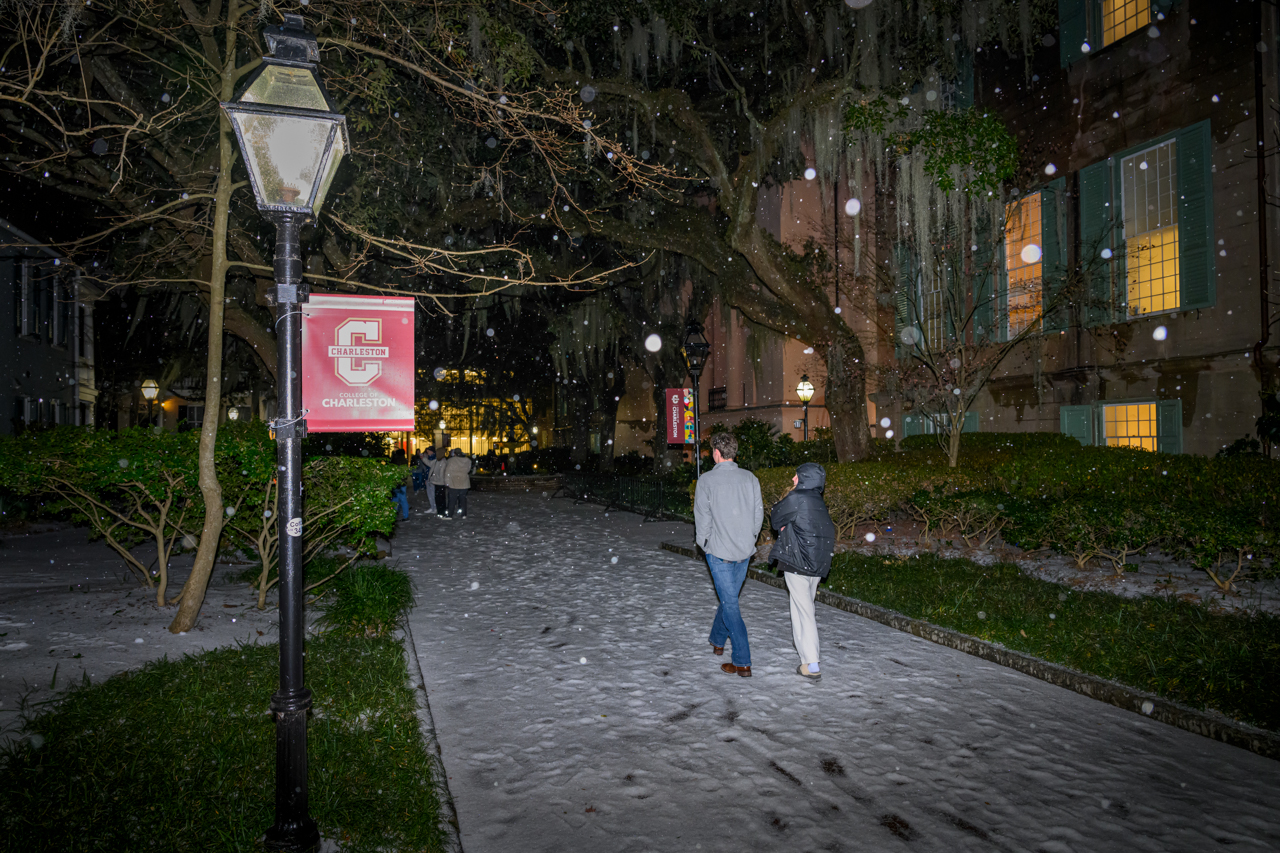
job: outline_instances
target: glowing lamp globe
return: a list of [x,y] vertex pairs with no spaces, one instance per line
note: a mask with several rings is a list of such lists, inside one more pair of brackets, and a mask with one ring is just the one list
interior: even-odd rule
[[798,397],[802,403],[807,403],[811,401],[815,392],[815,387],[810,381],[806,374],[802,376],[801,380],[796,387]]
[[264,56],[235,101],[221,104],[235,131],[260,210],[315,216],[325,199],[340,162],[350,146],[344,116],[336,112],[318,74],[319,49],[315,37],[304,29],[301,15],[285,14],[283,26],[268,28],[264,33],[271,55]]
[[149,402],[157,399],[159,388],[157,382],[153,379],[146,379],[141,386],[141,391],[144,398]]

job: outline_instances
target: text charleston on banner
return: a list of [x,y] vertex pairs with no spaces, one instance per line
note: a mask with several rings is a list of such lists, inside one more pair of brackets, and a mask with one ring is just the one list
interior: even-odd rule
[[696,444],[693,404],[693,391],[689,388],[667,388],[665,399],[666,425],[669,445]]
[[414,298],[398,297],[311,294],[310,301],[299,306],[303,313],[302,336],[302,402],[309,432],[397,431],[414,429]]

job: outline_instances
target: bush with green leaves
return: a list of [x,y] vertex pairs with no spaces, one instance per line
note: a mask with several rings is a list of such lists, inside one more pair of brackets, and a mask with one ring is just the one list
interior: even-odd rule
[[[199,532],[204,515],[197,479],[197,432],[159,432],[142,427],[116,432],[97,431],[68,426],[45,430],[28,430],[18,436],[0,436],[0,489],[10,494],[43,501],[45,514],[68,516],[89,526],[95,538],[100,538],[119,555],[133,575],[155,593],[158,606],[166,603],[169,560],[184,538]],[[158,550],[153,569],[133,554],[133,548],[150,539]]]
[[[318,586],[341,571],[359,555],[372,554],[376,549],[375,536],[390,536],[395,522],[395,509],[389,498],[391,490],[403,481],[403,472],[385,457],[363,457],[338,455],[309,458],[303,466],[303,561],[308,562],[340,547],[351,553],[325,575],[308,583],[308,589]],[[260,567],[256,582],[259,609],[265,608],[267,592],[278,582],[278,483],[275,474],[275,444],[262,422],[227,424],[220,431],[217,454],[219,475],[230,516],[224,533],[240,547],[255,554]]]
[[[996,535],[1027,550],[1048,548],[1070,556],[1080,565],[1099,559],[1121,573],[1134,555],[1152,546],[1205,570],[1224,591],[1250,571],[1256,577],[1275,576],[1280,559],[1277,508],[1280,503],[1280,464],[1249,454],[1215,458],[1153,453],[1133,448],[1084,447],[1062,435],[974,433],[962,436],[963,457],[958,468],[948,468],[946,456],[927,435],[904,439],[901,452],[882,445],[864,462],[827,465],[826,501],[841,538],[850,538],[859,525],[886,523],[907,514],[925,523],[925,540],[935,533],[957,535],[971,545],[993,542]],[[792,467],[757,470],[767,510],[790,486]]]
[[[156,591],[157,605],[166,604],[169,559],[177,548],[196,548],[204,514],[197,469],[198,433],[136,428],[117,432],[62,427],[0,437],[0,491],[44,501],[44,512],[86,524],[116,552],[140,581]],[[341,547],[360,555],[375,551],[374,536],[391,534],[396,516],[389,491],[404,478],[383,458],[315,457],[303,465],[304,531],[307,557]],[[276,565],[277,510],[275,444],[262,422],[227,423],[220,428],[215,457],[228,518],[223,534],[226,545],[255,553],[262,567],[258,604],[263,607]],[[154,570],[132,552],[143,541],[151,539],[159,552]]]

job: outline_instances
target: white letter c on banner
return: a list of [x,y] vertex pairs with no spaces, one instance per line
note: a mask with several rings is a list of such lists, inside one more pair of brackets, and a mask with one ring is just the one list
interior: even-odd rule
[[[359,359],[360,365],[356,366],[357,359],[346,357],[338,357],[336,361],[335,373],[349,386],[367,386],[381,375],[381,363],[373,359]],[[362,339],[359,343],[372,344],[381,343],[381,321],[373,319],[364,319],[350,318],[336,328],[336,343],[340,346],[350,346],[357,343],[354,339],[358,336]]]

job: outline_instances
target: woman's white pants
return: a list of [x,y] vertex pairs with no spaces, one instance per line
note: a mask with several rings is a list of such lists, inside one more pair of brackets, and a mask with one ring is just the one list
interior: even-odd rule
[[819,644],[815,614],[815,597],[820,578],[805,576],[790,572],[784,572],[784,577],[790,596],[790,609],[794,644],[802,664],[820,663]]

